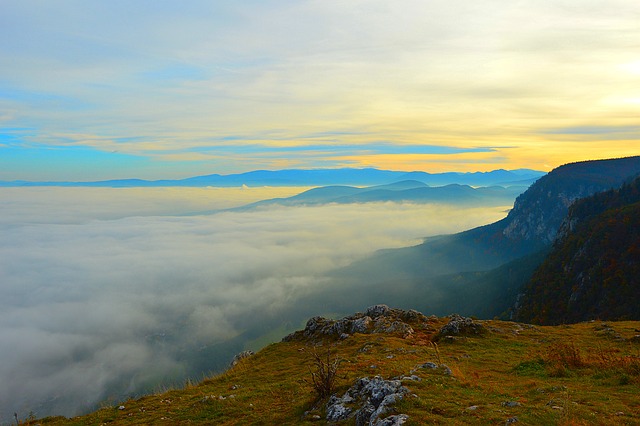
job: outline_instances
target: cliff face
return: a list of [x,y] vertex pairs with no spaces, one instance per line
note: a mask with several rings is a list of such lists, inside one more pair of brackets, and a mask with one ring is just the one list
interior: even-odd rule
[[551,244],[555,239],[557,232],[571,205],[578,199],[590,196],[596,193],[620,187],[623,183],[640,174],[640,156],[620,159],[592,161],[568,164],[560,167],[541,178],[516,200],[514,207],[506,219],[503,234],[507,239],[528,241],[535,243]]
[[308,297],[308,302],[331,309],[347,312],[355,308],[355,302],[367,304],[384,302],[439,314],[459,310],[464,304],[464,314],[491,317],[504,313],[515,301],[516,296],[543,260],[542,252],[549,250],[571,205],[580,198],[613,188],[618,188],[625,182],[640,174],[640,156],[620,159],[604,160],[569,164],[558,168],[541,178],[519,197],[507,217],[497,222],[457,234],[429,238],[419,245],[405,248],[381,251],[372,256],[333,273],[331,277],[331,298],[323,298],[323,294],[315,293]]
[[579,201],[574,204],[562,224],[552,251],[524,288],[516,309],[515,319],[522,321],[549,324],[583,321],[596,318],[605,319],[640,319],[640,307],[637,303],[640,291],[640,177],[618,190],[607,191]]
[[[467,252],[452,252],[458,255],[463,254],[468,257],[467,270],[486,270],[549,247],[553,242],[570,206],[577,200],[600,192],[619,187],[640,174],[640,156],[617,159],[590,161],[568,164],[555,169],[535,182],[531,187],[517,198],[512,209],[506,218],[496,223],[451,236],[450,240],[458,247],[463,246],[468,248]],[[425,247],[424,252],[432,251],[430,247]]]

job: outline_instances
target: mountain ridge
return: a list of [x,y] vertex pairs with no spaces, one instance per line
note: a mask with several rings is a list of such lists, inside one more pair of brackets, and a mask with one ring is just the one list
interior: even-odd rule
[[167,179],[157,180],[129,179],[120,179],[90,182],[41,182],[19,181],[0,181],[0,187],[58,186],[81,187],[155,187],[170,186],[199,187],[214,186],[221,187],[258,186],[320,186],[341,184],[361,186],[390,184],[397,181],[410,180],[417,180],[427,184],[440,186],[455,183],[475,186],[506,185],[529,185],[545,173],[528,169],[519,169],[508,171],[503,169],[487,172],[454,172],[438,173],[393,171],[369,168],[358,169],[354,168],[341,168],[339,169],[304,169],[258,170],[242,173],[225,175],[219,174],[212,174],[172,180]]
[[313,188],[288,198],[278,198],[259,201],[251,204],[232,209],[236,211],[274,205],[291,206],[327,204],[331,203],[340,204],[380,202],[444,203],[454,205],[495,205],[510,204],[520,194],[526,190],[527,186],[512,186],[507,188],[500,186],[482,187],[474,188],[468,185],[452,184],[441,186],[433,187],[419,181],[411,180],[405,180],[388,184],[364,187],[357,187],[341,185],[324,186]]

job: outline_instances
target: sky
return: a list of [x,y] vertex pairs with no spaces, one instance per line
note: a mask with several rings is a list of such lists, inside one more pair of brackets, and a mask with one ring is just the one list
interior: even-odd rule
[[[0,343],[0,424],[12,424],[14,411],[24,420],[31,411],[37,416],[74,414],[133,395],[183,384],[187,376],[199,382],[203,374],[224,370],[234,355],[247,348],[255,350],[301,327],[311,315],[329,314],[316,304],[300,302],[311,294],[330,296],[327,273],[368,255],[375,250],[420,243],[420,237],[460,231],[505,217],[505,206],[463,208],[459,206],[380,203],[299,207],[274,207],[206,215],[188,215],[193,211],[236,206],[262,198],[267,189],[211,188],[0,188]],[[358,298],[352,297],[349,314],[366,308]]]
[[96,180],[118,178],[179,178],[212,173],[228,174],[260,169],[360,167],[435,172],[530,168],[546,171],[568,162],[639,154],[640,141],[640,2],[633,0],[350,0],[131,1],[61,0],[0,0],[0,180]]

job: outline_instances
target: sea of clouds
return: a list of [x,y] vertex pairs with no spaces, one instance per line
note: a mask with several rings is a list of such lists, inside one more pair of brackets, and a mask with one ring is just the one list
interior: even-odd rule
[[422,237],[472,228],[505,217],[505,207],[461,209],[440,205],[382,203],[304,207],[273,207],[239,212],[225,211],[209,214],[194,213],[234,207],[260,199],[297,193],[300,188],[224,189],[155,188],[145,189],[75,188],[0,188],[0,360],[0,421],[8,421],[16,411],[23,419],[31,410],[36,415],[73,415],[94,408],[98,404],[179,383],[189,377],[220,371],[237,351],[257,347],[301,326],[306,318],[319,314],[312,306],[298,306],[293,317],[291,306],[322,286],[328,272],[363,258],[377,249],[407,246],[421,242]]

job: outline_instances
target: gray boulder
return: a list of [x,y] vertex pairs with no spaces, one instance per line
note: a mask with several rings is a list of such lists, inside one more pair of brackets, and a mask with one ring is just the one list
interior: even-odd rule
[[342,397],[332,396],[327,405],[327,421],[333,421],[344,420],[351,417],[355,417],[356,425],[361,426],[380,424],[402,424],[409,416],[395,416],[391,423],[381,423],[383,416],[389,412],[396,403],[408,393],[408,389],[403,386],[400,380],[384,380],[379,375],[372,378],[366,377],[358,379],[345,393]]
[[448,323],[439,330],[438,337],[464,335],[479,335],[484,334],[485,330],[484,326],[480,323],[468,317],[464,317],[457,314],[454,314],[449,317],[450,319]]

